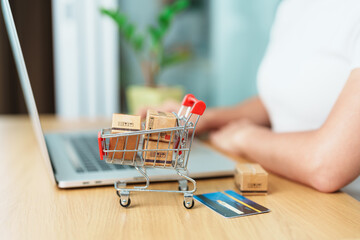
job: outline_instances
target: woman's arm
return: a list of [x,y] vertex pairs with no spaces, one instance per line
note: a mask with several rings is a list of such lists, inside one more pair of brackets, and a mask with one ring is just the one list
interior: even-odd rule
[[[269,117],[266,110],[259,97],[253,97],[235,106],[229,107],[210,108],[205,111],[203,115],[200,119],[196,128],[196,133],[198,134],[213,129],[217,129],[224,126],[233,121],[246,118],[261,126],[270,126],[270,122]],[[180,107],[180,103],[173,101],[169,101],[159,107],[155,108],[160,111],[174,112],[178,111]],[[139,110],[138,114],[145,118],[146,114],[147,108]]]
[[196,131],[201,132],[212,129],[217,129],[222,127],[233,121],[244,119],[248,119],[258,125],[270,127],[270,120],[267,111],[259,97],[253,97],[235,106],[214,108],[206,110],[197,127]]
[[348,184],[360,174],[360,69],[355,69],[351,74],[347,82],[331,112],[325,124],[318,130],[305,132],[285,133],[278,134],[265,127],[258,126],[250,122],[233,123],[221,130],[211,135],[211,141],[222,149],[243,155],[259,163],[271,171],[288,178],[311,186],[323,192],[333,192]]

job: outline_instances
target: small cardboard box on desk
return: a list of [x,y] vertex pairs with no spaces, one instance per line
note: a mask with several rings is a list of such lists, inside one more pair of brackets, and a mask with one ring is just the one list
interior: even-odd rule
[[[155,160],[155,166],[171,166],[173,154],[173,151],[168,150],[158,151],[156,149],[166,149],[173,148],[174,132],[168,131],[170,132],[153,133],[148,135],[144,135],[144,150],[155,150],[155,151],[144,151],[143,153],[143,157],[145,160],[145,165],[152,166]],[[176,117],[171,113],[152,110],[150,108],[147,112],[145,127],[146,131],[147,130],[176,127],[177,123]]]
[[[139,116],[120,114],[113,114],[112,123],[112,134],[117,133],[122,133],[132,131],[136,131],[141,129],[141,117]],[[140,136],[138,135],[136,136],[127,136],[117,137],[110,138],[109,146],[109,150],[136,150],[138,147]],[[132,152],[120,152],[110,153],[109,156],[110,159],[114,158],[115,159],[133,160],[136,156],[136,151]]]
[[235,172],[235,184],[239,189],[242,195],[267,195],[268,189],[268,173],[258,164],[253,164],[247,163],[243,164],[239,163],[236,167]]

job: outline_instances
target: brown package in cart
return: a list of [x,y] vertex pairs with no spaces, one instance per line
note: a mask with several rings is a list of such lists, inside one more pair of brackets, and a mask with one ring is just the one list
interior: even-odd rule
[[237,164],[235,171],[235,184],[239,189],[242,195],[266,195],[268,191],[268,173],[258,164],[254,164],[246,163],[244,164]]
[[[139,116],[120,114],[113,114],[112,123],[112,129],[111,133],[122,133],[132,131],[137,131],[141,129],[141,117]],[[135,150],[137,149],[139,143],[140,137],[139,135],[135,136],[130,136],[114,137],[110,138],[109,145],[109,150]],[[133,160],[136,156],[136,152],[126,152],[124,155],[124,152],[118,152],[114,153],[109,153],[108,158],[112,159],[114,156],[114,159],[120,159],[129,160]],[[126,140],[127,137],[127,142]],[[126,147],[125,145],[126,142]],[[116,145],[116,149],[115,148]]]
[[[171,128],[176,127],[177,121],[176,117],[173,113],[165,112],[158,111],[149,109],[147,112],[146,122],[145,127],[146,130],[149,130],[165,128]],[[159,139],[160,141],[167,142],[173,142],[174,136],[174,132],[168,131],[170,132],[153,133],[148,136],[144,136],[146,140],[147,139],[156,141]]]
[[[167,166],[165,167],[171,166],[173,154],[173,151],[169,150],[165,150],[161,151],[145,151],[143,152],[143,156],[145,163],[146,166],[154,166],[154,162],[155,160],[155,166]],[[169,147],[169,142],[153,141],[151,141],[145,140],[143,149],[146,150],[167,149],[172,149],[173,147],[171,142]]]

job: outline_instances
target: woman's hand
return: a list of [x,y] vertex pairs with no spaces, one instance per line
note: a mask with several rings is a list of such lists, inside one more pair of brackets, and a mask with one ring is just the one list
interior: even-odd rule
[[240,120],[232,122],[220,129],[211,133],[210,136],[210,142],[215,146],[219,148],[224,151],[228,152],[232,154],[239,155],[245,157],[245,154],[247,139],[254,131],[257,128],[263,128],[246,119],[242,119],[244,120]]

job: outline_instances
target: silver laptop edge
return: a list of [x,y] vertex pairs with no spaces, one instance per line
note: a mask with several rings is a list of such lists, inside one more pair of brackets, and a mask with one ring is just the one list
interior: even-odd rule
[[38,113],[29,78],[21,47],[15,25],[9,2],[8,0],[1,0],[2,10],[11,46],[20,80],[22,89],[25,99],[26,104],[35,133],[37,141],[38,141],[42,155],[46,165],[46,167],[50,175],[51,180],[54,184],[56,183],[49,156],[44,137]]

